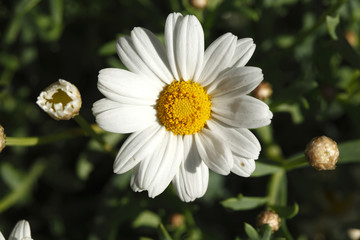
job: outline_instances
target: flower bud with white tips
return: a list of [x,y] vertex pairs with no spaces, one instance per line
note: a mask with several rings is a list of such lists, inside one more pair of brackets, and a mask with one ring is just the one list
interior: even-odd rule
[[4,130],[4,129],[0,124],[0,152],[5,148],[6,144],[6,136]]
[[305,156],[307,160],[311,166],[318,170],[331,170],[335,169],[338,160],[339,154],[339,150],[336,142],[329,138],[325,136],[321,136],[313,139],[308,144],[305,150]]
[[39,95],[36,103],[47,113],[56,120],[68,120],[79,114],[82,102],[80,93],[76,86],[65,80],[59,79],[59,81],[52,84],[43,91]]
[[9,237],[9,240],[33,240],[31,236],[31,232],[29,223],[25,220],[22,220],[18,221],[11,233]]
[[280,227],[280,224],[281,220],[278,214],[275,212],[271,210],[267,210],[262,212],[258,215],[257,221],[257,225],[260,227],[266,224],[268,224],[271,228],[272,232],[273,232],[277,231]]

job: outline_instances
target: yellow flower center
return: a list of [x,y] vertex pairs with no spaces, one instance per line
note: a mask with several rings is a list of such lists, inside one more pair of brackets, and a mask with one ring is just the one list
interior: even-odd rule
[[172,131],[176,135],[189,135],[200,131],[205,126],[206,122],[211,116],[211,104],[210,97],[206,92],[203,87],[196,83],[189,81],[179,80],[181,81],[173,81],[170,85],[166,86],[160,94],[156,107],[159,120],[165,127],[168,131]]

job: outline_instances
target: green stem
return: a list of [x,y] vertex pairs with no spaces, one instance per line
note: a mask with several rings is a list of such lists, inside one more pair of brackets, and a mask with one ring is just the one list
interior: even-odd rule
[[304,154],[301,154],[297,155],[284,162],[283,166],[286,171],[289,171],[294,169],[303,167],[308,166],[308,163],[305,158]]
[[160,223],[159,227],[161,231],[161,233],[162,233],[165,240],[172,240],[172,238],[162,223]]
[[29,172],[21,182],[22,183],[9,194],[2,199],[0,201],[0,213],[3,212],[20,201],[25,198],[28,193],[32,188],[32,187],[40,176],[41,176],[46,166],[45,162],[40,161],[36,161],[33,165],[30,171]]
[[280,189],[280,185],[282,180],[285,173],[285,171],[283,170],[279,170],[279,171],[274,173],[271,177],[268,189],[268,196],[267,194],[268,200],[268,205],[270,206],[277,205],[279,201],[278,197],[279,195]]
[[326,20],[326,16],[331,15],[339,9],[347,0],[338,0],[337,2],[321,15],[315,24],[310,28],[300,33],[292,45],[290,45],[290,48],[293,48],[304,40],[309,36],[313,34],[325,21]]
[[80,115],[78,115],[73,118],[78,124],[85,132],[88,135],[95,139],[103,148],[105,150],[108,152],[111,152],[116,154],[113,150],[111,146],[107,143],[104,140],[101,135],[98,134],[85,119]]
[[73,130],[68,130],[63,132],[52,134],[44,136],[24,137],[6,137],[6,145],[9,146],[34,146],[42,144],[46,144],[59,141],[62,140],[73,138],[80,136],[85,136],[84,130],[80,129],[71,129]]
[[[6,145],[9,146],[34,146],[42,144],[47,144],[76,137],[85,136],[85,133],[83,129],[77,128],[73,128],[75,129],[72,129],[57,133],[43,136],[23,137],[11,137],[7,136],[6,139]],[[98,133],[102,132],[102,130],[96,125],[91,125],[91,127],[94,131]]]

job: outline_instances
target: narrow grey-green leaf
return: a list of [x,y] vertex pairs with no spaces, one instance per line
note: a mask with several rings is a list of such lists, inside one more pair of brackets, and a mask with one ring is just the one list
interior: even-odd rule
[[249,238],[249,240],[260,240],[260,237],[256,230],[251,225],[247,223],[244,223],[245,227],[244,225],[245,231],[246,233]]
[[251,177],[259,177],[272,174],[280,170],[282,168],[279,166],[273,165],[261,162],[256,162],[256,168],[254,172],[252,173]]
[[228,208],[236,211],[243,210],[248,210],[256,208],[263,205],[267,202],[267,198],[265,197],[246,197],[241,194],[239,194],[237,198],[230,198],[223,201],[220,203],[226,208]]
[[357,140],[356,140],[339,144],[338,146],[340,154],[339,159],[339,163],[345,163],[356,162],[360,162],[360,139],[359,139]]
[[291,206],[271,206],[271,209],[275,211],[281,218],[292,218],[297,215],[297,214],[299,211],[299,207],[297,203],[293,203],[295,204]]

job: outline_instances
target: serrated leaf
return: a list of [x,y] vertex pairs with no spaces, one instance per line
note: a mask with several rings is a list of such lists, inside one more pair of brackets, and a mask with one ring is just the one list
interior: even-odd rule
[[220,203],[225,207],[236,211],[243,210],[248,210],[256,208],[263,205],[267,202],[267,198],[265,197],[246,197],[241,194],[239,194],[237,198],[230,198],[223,201]]
[[336,33],[336,29],[340,21],[339,19],[339,15],[335,16],[337,17],[326,16],[326,20],[328,32],[331,37],[333,40],[337,40],[338,38]]
[[292,218],[297,215],[299,211],[299,207],[297,203],[293,203],[295,204],[291,206],[271,206],[271,209],[275,211],[281,218]]
[[251,225],[247,223],[244,223],[244,225],[245,231],[250,240],[260,240],[260,237],[256,230]]

